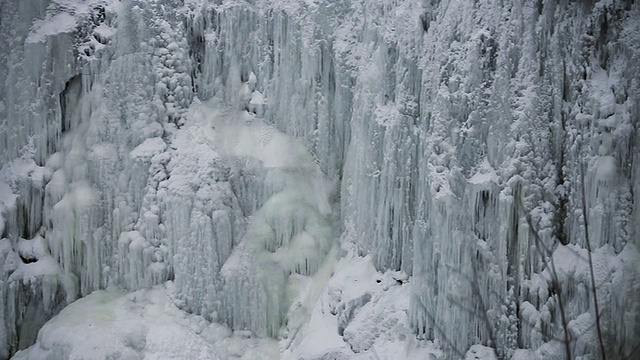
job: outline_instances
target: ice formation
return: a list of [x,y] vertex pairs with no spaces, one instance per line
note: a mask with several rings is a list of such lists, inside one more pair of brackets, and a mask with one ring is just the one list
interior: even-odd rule
[[[169,358],[181,350],[162,348],[163,334],[149,333],[154,326],[176,326],[195,358],[253,357],[255,346],[263,346],[285,358],[564,358],[631,358],[640,352],[640,132],[640,5],[632,0],[611,1],[317,0],[33,0],[26,2],[0,0],[0,130],[0,358],[75,358],[88,357]],[[80,340],[56,336],[56,328],[82,334],[95,320],[108,330],[112,347],[100,345],[93,355]],[[153,318],[160,308],[169,309],[170,317]],[[96,319],[73,320],[93,311]],[[98,316],[113,310],[115,319]],[[101,341],[91,332],[90,342]]]

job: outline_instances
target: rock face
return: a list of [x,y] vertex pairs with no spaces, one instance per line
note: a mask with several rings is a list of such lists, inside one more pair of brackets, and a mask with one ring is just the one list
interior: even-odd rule
[[588,355],[616,358],[631,357],[640,337],[640,85],[640,5],[633,1],[316,0],[189,1],[34,0],[26,2],[0,0],[0,50],[0,126],[0,359],[32,344],[40,327],[73,300],[111,286],[132,292],[172,280],[175,287],[174,303],[184,310],[256,335],[290,339],[294,336],[296,285],[309,278],[330,290],[341,287],[325,278],[341,247],[369,259],[380,273],[395,274],[409,302],[398,301],[391,320],[379,312],[389,301],[382,293],[362,291],[352,297],[328,296],[339,326],[334,330],[356,353],[369,351],[382,332],[360,314],[373,314],[383,321],[406,321],[412,330],[403,339],[436,340],[445,356],[461,356],[476,343],[491,347],[498,358],[518,357],[528,351],[541,358]]

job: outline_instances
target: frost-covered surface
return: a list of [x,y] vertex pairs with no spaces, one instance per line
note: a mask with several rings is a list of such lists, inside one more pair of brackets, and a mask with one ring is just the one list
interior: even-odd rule
[[[246,329],[263,336],[277,334],[288,306],[287,291],[290,274],[313,275],[321,265],[334,240],[329,196],[331,188],[306,148],[300,143],[247,112],[227,108],[216,99],[205,104],[197,103],[189,109],[185,125],[175,133],[171,158],[166,167],[169,177],[159,184],[158,191],[161,218],[167,219],[164,223],[169,262],[175,277],[180,299],[186,308],[210,319],[222,320],[237,329]],[[144,277],[149,271],[141,267],[139,274]]]
[[250,338],[241,331],[235,332],[223,325],[209,322],[200,316],[186,314],[175,306],[170,297],[173,295],[170,282],[166,287],[161,285],[150,289],[127,293],[114,289],[110,289],[97,291],[75,302],[63,310],[40,330],[37,344],[25,351],[18,352],[14,358],[27,360],[88,359],[158,360],[183,359],[214,360],[223,359],[273,359],[278,357],[278,346],[276,341],[269,339]]
[[[376,0],[366,1],[37,0],[1,2],[0,13],[0,56],[0,251],[0,359],[30,345],[43,323],[71,301],[107,287],[135,291],[174,281],[171,301],[182,311],[225,323],[246,335],[278,337],[282,355],[306,358],[340,357],[530,358],[577,357],[598,357],[600,352],[594,324],[598,315],[608,358],[633,357],[640,337],[639,241],[640,235],[640,83],[640,5],[631,1],[550,1]],[[589,254],[593,261],[593,273],[600,314],[595,313]],[[111,302],[115,308],[127,302],[124,294]],[[138,313],[137,325],[151,321]],[[161,291],[141,292],[155,299]],[[566,329],[570,346],[562,346]],[[567,317],[563,327],[560,301]]]
[[287,321],[288,325],[279,344],[275,340],[256,337],[248,331],[234,331],[223,325],[207,321],[204,317],[185,313],[175,305],[177,293],[172,282],[149,289],[127,293],[114,289],[95,292],[67,307],[40,330],[37,343],[28,349],[17,354],[15,359],[183,359],[384,359],[425,359],[442,355],[430,342],[417,340],[413,336],[408,322],[409,286],[407,274],[397,272],[380,273],[375,270],[370,259],[354,256],[353,248],[335,267],[336,272],[332,277],[333,262],[319,271],[316,278],[295,275],[295,295]]
[[410,285],[408,276],[402,272],[388,272],[383,273],[376,271],[370,257],[358,257],[351,245],[343,248],[346,253],[335,266],[333,274],[323,290],[318,300],[313,302],[311,308],[305,308],[310,298],[315,300],[313,293],[318,291],[318,280],[300,282],[300,294],[293,303],[289,323],[304,312],[308,312],[306,323],[294,332],[288,327],[289,332],[281,342],[282,359],[422,359],[436,358],[443,355],[431,342],[416,339],[410,327],[409,314]]

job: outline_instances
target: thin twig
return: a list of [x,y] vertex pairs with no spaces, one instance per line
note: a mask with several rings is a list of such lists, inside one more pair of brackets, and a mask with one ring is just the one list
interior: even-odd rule
[[461,352],[454,344],[450,339],[448,339],[443,330],[438,325],[435,318],[425,309],[425,313],[429,318],[432,323],[432,324],[436,331],[437,331],[442,335],[441,339],[448,343],[449,347],[454,351],[459,358],[464,358],[464,353]]
[[498,345],[489,319],[487,315],[487,309],[483,299],[482,294],[480,290],[478,282],[477,265],[476,261],[472,257],[471,262],[472,262],[473,276],[474,281],[471,284],[472,288],[472,292],[476,295],[478,301],[481,308],[481,315],[482,319],[485,323],[488,332],[489,338],[492,343],[494,353],[498,359],[502,359],[502,355],[500,357],[496,348]]
[[591,285],[594,301],[594,305],[596,317],[596,324],[599,343],[601,351],[602,359],[606,360],[606,356],[600,323],[599,308],[597,297],[597,292],[592,259],[592,251],[590,243],[588,220],[588,217],[586,205],[585,186],[584,181],[584,163],[580,163],[581,188],[582,206],[583,217],[585,232],[585,239],[588,252],[588,257],[590,274],[592,286]]
[[[565,349],[567,360],[571,360],[570,338],[568,326],[561,292],[560,283],[558,278],[554,260],[552,254],[549,258],[548,262],[545,255],[541,253],[541,257],[546,267],[550,269],[550,274],[552,277],[552,283],[556,289],[556,296],[558,300],[558,305],[561,317],[565,340]],[[544,247],[548,251],[542,240],[535,229],[532,222],[530,214],[525,211],[521,199],[518,199],[518,203],[525,214],[525,218],[529,227],[531,233],[534,237],[537,244],[536,248]]]

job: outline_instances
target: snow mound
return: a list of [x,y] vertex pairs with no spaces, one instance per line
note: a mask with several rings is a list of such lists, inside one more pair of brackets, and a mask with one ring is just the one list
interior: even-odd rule
[[[282,359],[437,359],[443,354],[429,341],[416,339],[409,326],[409,278],[405,273],[388,271],[384,273],[376,271],[370,256],[362,257],[354,255],[355,251],[350,251],[335,265],[335,271],[312,309],[307,323],[292,333],[290,338],[285,338],[281,341]],[[294,301],[292,307],[302,306],[303,301]],[[350,246],[345,244],[342,248]]]
[[40,330],[37,343],[28,349],[17,353],[13,359],[19,360],[70,359],[68,360],[94,359],[159,360],[183,359],[204,360],[231,359],[270,359],[277,358],[277,343],[272,340],[246,338],[242,333],[235,334],[223,325],[210,323],[200,316],[186,314],[175,306],[170,299],[172,284],[168,283],[148,290],[142,290],[127,294],[115,289],[97,291],[67,307],[51,320]]
[[132,159],[143,158],[150,158],[153,156],[162,152],[166,149],[166,143],[162,139],[158,137],[150,138],[145,140],[133,150],[130,152],[130,156]]

